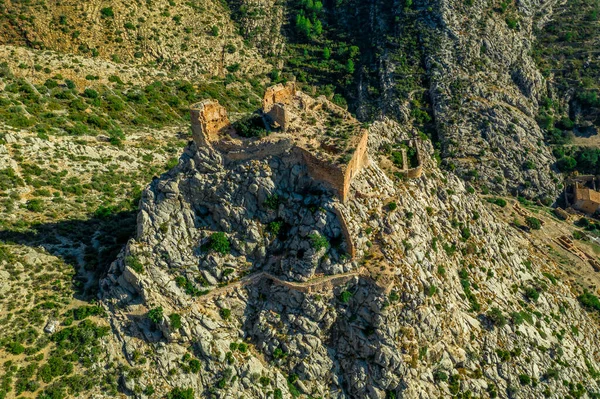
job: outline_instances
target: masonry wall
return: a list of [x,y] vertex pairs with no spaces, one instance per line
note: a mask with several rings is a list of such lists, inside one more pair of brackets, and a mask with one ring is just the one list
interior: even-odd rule
[[271,110],[267,114],[273,121],[280,125],[281,128],[284,132],[288,124],[289,111],[286,110],[285,107],[278,103],[272,105]]
[[330,188],[335,191],[342,201],[347,200],[344,196],[344,173],[339,166],[326,162],[320,160],[304,148],[296,147],[296,150],[300,152],[302,159],[307,167],[308,172],[313,180],[323,183]]
[[353,178],[357,175],[360,170],[368,165],[368,156],[367,152],[368,138],[368,132],[365,130],[353,154],[352,158],[347,165],[344,176],[342,192],[341,193],[342,201],[345,202],[349,196],[350,186]]
[[270,111],[274,104],[279,103],[286,104],[290,104],[292,100],[295,95],[296,91],[295,83],[289,82],[285,85],[279,84],[267,88],[266,92],[263,98],[263,110],[266,114]]
[[245,143],[241,146],[234,146],[220,143],[216,144],[216,148],[221,151],[223,156],[232,161],[242,161],[252,159],[260,159],[272,156],[282,156],[293,148],[293,142],[289,139],[282,139],[272,142],[260,142],[256,144],[249,144]]
[[339,208],[334,204],[333,208],[341,227],[342,233],[346,242],[347,251],[351,258],[354,258],[356,255],[356,246],[349,230],[348,224],[345,217]]
[[212,142],[217,141],[221,131],[232,126],[228,118],[226,109],[216,101],[209,100],[204,101],[193,105],[190,109],[193,139],[198,147],[206,146],[210,146]]

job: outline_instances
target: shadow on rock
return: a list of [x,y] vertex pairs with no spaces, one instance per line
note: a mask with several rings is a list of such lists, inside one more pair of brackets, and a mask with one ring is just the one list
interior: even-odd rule
[[0,230],[0,242],[12,243],[34,247],[42,247],[49,253],[62,259],[75,270],[73,284],[77,291],[77,299],[88,300],[95,298],[98,290],[98,281],[106,272],[111,263],[135,231],[137,211],[127,211],[111,214],[106,212],[102,215],[92,216],[88,219],[75,219],[43,224],[36,224],[31,226],[26,230]]

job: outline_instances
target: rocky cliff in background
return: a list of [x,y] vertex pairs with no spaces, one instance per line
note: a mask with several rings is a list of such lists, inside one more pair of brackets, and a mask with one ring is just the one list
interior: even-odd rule
[[[523,235],[499,220],[475,194],[468,194],[462,181],[439,170],[431,158],[433,147],[424,143],[426,173],[418,179],[394,182],[374,163],[360,173],[353,183],[351,201],[340,206],[358,251],[354,260],[345,256],[332,196],[312,183],[301,166],[287,165],[277,157],[226,164],[217,153],[189,146],[177,167],[153,182],[143,195],[136,238],[131,240],[102,283],[102,301],[110,312],[116,338],[139,375],[123,373],[123,383],[129,393],[142,392],[149,383],[159,392],[169,392],[173,387],[192,388],[199,396],[295,397],[302,393],[313,397],[362,398],[465,396],[538,397],[597,392],[598,326],[577,303],[566,282],[555,285],[556,266]],[[407,132],[392,121],[374,123],[370,133],[370,150],[374,157],[381,147],[407,137]],[[136,360],[141,352],[151,360],[143,365]],[[231,248],[224,250],[219,237],[225,236]]]
[[536,12],[541,10],[544,17],[551,13],[554,2],[537,2],[501,3],[482,1],[443,1],[438,3],[440,16],[436,31],[439,47],[433,49],[427,58],[427,65],[430,78],[430,91],[438,135],[442,142],[443,156],[450,167],[469,180],[497,192],[508,192],[529,197],[541,197],[553,201],[557,193],[558,180],[551,166],[555,161],[550,149],[544,144],[544,135],[536,121],[540,101],[546,95],[546,84],[530,55],[534,38],[532,32],[533,24],[537,23]]
[[[254,24],[266,23],[255,30],[265,32],[274,27],[273,20],[279,21],[285,6],[287,19],[280,30],[294,46],[288,49],[286,70],[297,76],[307,70],[320,77],[323,84],[333,84],[348,97],[351,109],[363,120],[376,120],[384,116],[391,117],[404,124],[412,124],[439,142],[439,148],[446,167],[478,186],[499,193],[509,193],[552,202],[557,197],[559,180],[553,167],[555,160],[545,141],[544,133],[536,121],[541,100],[548,95],[546,83],[531,56],[534,24],[539,27],[550,18],[555,1],[510,2],[449,0],[445,1],[367,1],[343,0],[334,5],[326,4],[318,19],[323,22],[324,34],[306,39],[298,30],[295,15],[310,15],[303,2],[290,0],[284,6],[278,5],[259,14],[267,16],[259,21],[252,19]],[[348,45],[356,45],[360,52],[350,76],[339,73],[342,66],[332,67],[319,54],[317,46],[332,48],[332,59],[338,55],[339,62],[343,64],[347,56],[345,50]],[[248,17],[241,19],[241,25],[246,26]],[[336,50],[336,43],[341,41],[345,44]],[[280,35],[273,35],[274,44]]]

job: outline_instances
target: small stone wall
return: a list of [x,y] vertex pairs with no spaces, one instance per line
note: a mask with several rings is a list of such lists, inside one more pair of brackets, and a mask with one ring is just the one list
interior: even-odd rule
[[405,151],[403,151],[403,161],[406,166],[402,169],[401,173],[405,174],[407,178],[417,178],[421,177],[422,173],[422,167],[423,163],[422,160],[421,151],[417,140],[414,139],[409,141],[409,145],[414,148],[415,148],[416,152],[417,160],[417,166],[413,168],[408,168],[408,162],[407,155]]
[[215,148],[222,152],[222,155],[229,160],[234,161],[242,161],[252,159],[259,159],[271,156],[279,156],[289,151],[293,148],[293,144],[290,139],[283,138],[273,141],[263,142],[260,141],[252,144],[244,143],[237,145],[233,145],[226,143],[216,143]]
[[296,149],[300,154],[302,159],[307,167],[308,172],[311,178],[319,182],[323,183],[335,192],[342,201],[347,201],[347,192],[345,188],[345,178],[344,171],[337,165],[322,161],[315,157],[312,153],[305,149],[297,146]]

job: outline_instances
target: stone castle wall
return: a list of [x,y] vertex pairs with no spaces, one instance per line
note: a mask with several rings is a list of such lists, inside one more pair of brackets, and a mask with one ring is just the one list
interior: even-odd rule
[[346,201],[347,197],[347,194],[344,189],[344,184],[345,178],[344,173],[340,167],[334,164],[320,160],[307,150],[300,147],[296,147],[294,149],[300,153],[302,161],[306,165],[309,175],[316,181],[323,183],[328,187],[333,190],[342,201]]
[[191,106],[190,110],[192,127],[192,132],[194,140],[198,146],[211,146],[211,142],[217,141],[221,132],[231,127],[231,124],[228,117],[226,109],[215,100],[205,100]]
[[349,226],[345,217],[339,207],[334,204],[333,208],[341,227],[342,234],[346,242],[347,251],[351,258],[354,258],[356,255],[357,249],[349,229]]
[[290,104],[292,101],[296,93],[296,86],[294,82],[289,82],[284,86],[283,84],[279,84],[272,86],[267,89],[264,97],[262,106],[263,112],[268,114],[271,110],[274,104],[278,103],[285,104]]
[[284,132],[286,130],[290,116],[289,113],[283,105],[279,103],[274,103],[271,108],[266,114],[270,117],[272,121],[276,122],[281,128]]
[[407,177],[410,178],[419,178],[422,174],[422,165],[423,165],[421,153],[417,140],[411,140],[411,145],[415,148],[417,157],[417,164],[419,165],[414,168],[409,168],[406,173]]
[[365,130],[353,154],[352,158],[349,162],[347,166],[345,171],[343,184],[342,195],[344,203],[348,197],[350,189],[350,185],[353,178],[357,175],[360,170],[368,165],[368,156],[367,152],[368,138],[368,132]]

